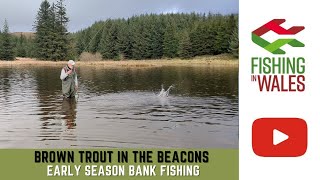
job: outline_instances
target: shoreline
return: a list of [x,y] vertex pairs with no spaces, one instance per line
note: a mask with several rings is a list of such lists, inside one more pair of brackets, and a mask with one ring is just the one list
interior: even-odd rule
[[[131,68],[129,67],[136,68],[161,67],[166,66],[187,66],[195,67],[193,66],[224,67],[238,67],[239,63],[238,59],[227,57],[212,56],[210,57],[201,57],[188,60],[178,59],[170,59],[148,60],[125,60],[115,61],[111,60],[99,61],[76,61],[76,66],[80,67],[91,66],[106,68],[111,68],[122,67]],[[13,61],[4,61],[0,60],[0,67],[24,66],[62,66],[66,65],[66,61],[44,61],[28,58],[18,58]]]

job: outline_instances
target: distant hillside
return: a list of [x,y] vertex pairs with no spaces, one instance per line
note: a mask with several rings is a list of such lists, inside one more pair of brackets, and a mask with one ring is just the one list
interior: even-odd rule
[[13,35],[17,37],[20,37],[21,35],[21,34],[27,38],[34,38],[35,37],[35,33],[33,32],[13,32],[15,33],[10,33]]

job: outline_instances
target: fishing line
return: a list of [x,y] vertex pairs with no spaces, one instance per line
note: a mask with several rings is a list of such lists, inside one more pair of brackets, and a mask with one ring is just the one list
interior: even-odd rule
[[90,46],[93,40],[97,35],[99,33],[104,29],[107,23],[105,21],[104,24],[100,30],[99,31],[98,30],[96,34],[95,32],[95,34],[90,40],[88,44],[84,50],[83,52],[87,52],[88,47]]

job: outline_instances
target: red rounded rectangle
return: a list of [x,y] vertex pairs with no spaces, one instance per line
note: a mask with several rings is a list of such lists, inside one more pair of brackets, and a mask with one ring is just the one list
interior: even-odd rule
[[[256,120],[255,120],[252,126],[252,147],[255,154],[259,156],[266,157],[296,157],[301,156],[305,154],[307,150],[307,133],[307,123],[303,119],[295,118],[261,118]],[[284,138],[282,142],[280,138],[279,143],[275,143],[275,132],[281,134],[288,138]]]

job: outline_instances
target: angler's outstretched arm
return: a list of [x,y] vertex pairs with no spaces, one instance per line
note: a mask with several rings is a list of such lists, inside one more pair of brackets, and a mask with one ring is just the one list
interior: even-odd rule
[[68,75],[63,68],[61,71],[60,79],[63,80],[68,76]]

